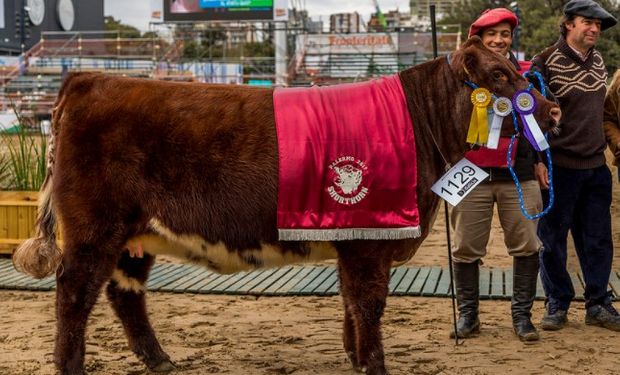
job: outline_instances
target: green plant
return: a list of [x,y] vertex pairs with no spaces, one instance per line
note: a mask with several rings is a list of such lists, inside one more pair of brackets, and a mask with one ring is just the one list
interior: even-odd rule
[[10,177],[11,160],[10,159],[4,151],[5,150],[1,150],[0,153],[0,188],[4,186],[6,182]]
[[44,180],[46,171],[46,158],[47,142],[39,127],[33,125],[33,119],[24,117],[14,105],[13,109],[16,116],[18,125],[15,131],[11,133],[3,133],[0,139],[2,150],[0,157],[0,188],[3,190],[39,190]]

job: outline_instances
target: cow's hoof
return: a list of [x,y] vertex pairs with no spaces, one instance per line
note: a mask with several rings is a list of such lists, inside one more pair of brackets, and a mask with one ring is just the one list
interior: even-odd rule
[[176,369],[176,367],[171,361],[167,360],[163,360],[163,361],[154,366],[150,367],[149,366],[149,371],[155,373],[163,373],[170,372]]
[[73,371],[62,370],[58,370],[57,373],[57,374],[62,375],[87,375],[87,372],[83,370]]
[[346,353],[349,360],[355,372],[361,373],[365,372],[361,365],[357,359],[357,357],[354,353],[349,351],[349,352]]
[[368,375],[389,375],[388,371],[383,366],[379,368],[365,368],[364,371],[365,369],[364,373]]

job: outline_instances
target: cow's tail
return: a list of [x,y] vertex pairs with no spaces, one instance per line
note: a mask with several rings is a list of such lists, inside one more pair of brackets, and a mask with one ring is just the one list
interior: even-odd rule
[[62,260],[62,252],[56,243],[57,222],[54,210],[52,190],[53,190],[53,174],[55,155],[55,144],[60,126],[59,122],[62,111],[63,88],[61,89],[52,115],[52,127],[48,143],[47,165],[46,176],[39,194],[39,207],[37,220],[35,226],[36,236],[25,241],[15,250],[12,257],[14,266],[18,271],[26,273],[36,278],[40,279],[50,275],[57,270]]
[[62,252],[56,242],[56,220],[52,205],[51,190],[52,184],[49,178],[47,184],[42,187],[39,196],[39,211],[36,226],[36,236],[25,241],[17,248],[13,254],[13,262],[14,266],[18,271],[26,273],[36,278],[41,279],[54,273],[60,264],[62,259]]

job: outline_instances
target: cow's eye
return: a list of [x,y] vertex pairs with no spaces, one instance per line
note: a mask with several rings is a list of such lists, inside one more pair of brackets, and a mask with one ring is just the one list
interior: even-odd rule
[[501,80],[505,81],[507,80],[507,76],[502,72],[498,70],[494,70],[492,74],[494,79],[497,80]]

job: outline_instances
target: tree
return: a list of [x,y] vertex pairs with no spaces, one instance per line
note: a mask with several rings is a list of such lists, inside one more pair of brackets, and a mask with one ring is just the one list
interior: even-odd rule
[[268,41],[263,42],[248,42],[244,43],[243,48],[244,54],[248,56],[255,57],[273,57],[275,54],[274,46],[272,42]]
[[[603,35],[599,41],[598,49],[601,51],[605,60],[610,75],[614,73],[616,69],[620,69],[620,25],[617,25],[603,32]],[[601,3],[605,9],[606,9],[617,18],[620,13],[620,2],[611,0],[603,0]]]
[[216,28],[205,30],[196,30],[190,25],[182,25],[175,30],[175,38],[184,40],[185,44],[183,53],[183,57],[190,60],[218,58],[224,56],[224,44],[227,39],[224,29]]
[[247,74],[275,74],[275,68],[273,58],[275,55],[274,44],[270,41],[264,41],[262,42],[247,42],[243,44],[242,51],[243,56],[250,57],[249,59],[245,59],[243,65],[243,71]]
[[559,26],[562,13],[562,1],[554,0],[546,0],[543,4],[534,0],[522,0],[517,3],[521,9],[520,29],[521,33],[521,46],[520,50],[524,52],[526,58],[531,58],[536,54],[557,41],[559,37]]
[[[520,0],[516,3],[520,10],[519,51],[524,52],[526,59],[530,59],[545,48],[553,44],[560,37],[559,27],[565,0]],[[456,8],[452,14],[442,20],[440,24],[460,24],[463,34],[463,38],[467,38],[469,27],[484,9],[502,7],[511,8],[511,2],[507,0],[471,0]],[[597,49],[602,53],[609,71],[613,72],[620,66],[620,26],[616,26],[603,33],[597,45]],[[601,5],[612,14],[620,14],[620,2],[613,0],[600,0]]]
[[140,30],[132,26],[124,24],[120,21],[111,16],[104,16],[105,31],[118,31],[121,35],[121,37],[126,38],[139,38],[142,36]]

